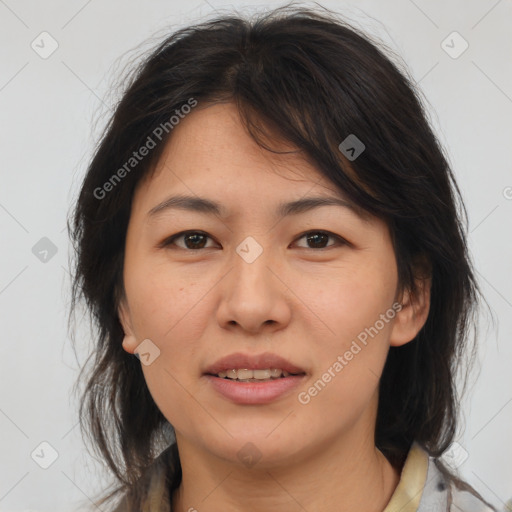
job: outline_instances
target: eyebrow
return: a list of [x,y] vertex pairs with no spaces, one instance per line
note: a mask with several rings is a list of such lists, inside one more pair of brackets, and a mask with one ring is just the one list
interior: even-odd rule
[[[162,212],[174,209],[196,212],[217,216],[223,218],[227,218],[227,210],[219,203],[209,199],[196,196],[180,195],[175,195],[167,198],[163,201],[149,210],[147,214],[148,218],[153,218]],[[360,208],[346,200],[336,197],[325,197],[319,196],[303,198],[289,202],[279,204],[276,211],[276,215],[281,218],[292,215],[300,214],[322,206],[340,206],[349,209],[359,217],[364,220],[368,220],[368,215]]]

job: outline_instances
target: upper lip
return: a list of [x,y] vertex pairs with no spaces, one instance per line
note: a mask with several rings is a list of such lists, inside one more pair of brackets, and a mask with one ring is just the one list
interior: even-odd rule
[[305,370],[293,364],[282,357],[271,353],[265,353],[253,355],[240,353],[235,353],[221,358],[206,368],[205,374],[215,375],[221,372],[233,369],[280,369],[296,374],[305,373]]

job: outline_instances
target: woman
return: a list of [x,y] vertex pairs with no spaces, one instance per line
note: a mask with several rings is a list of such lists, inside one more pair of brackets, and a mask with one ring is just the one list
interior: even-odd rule
[[453,374],[468,351],[468,338],[479,293],[467,249],[458,187],[411,82],[370,38],[329,13],[286,7],[251,21],[229,16],[184,29],[168,37],[138,68],[115,111],[89,167],[75,208],[72,233],[77,253],[73,307],[83,296],[98,326],[97,345],[80,412],[83,428],[121,484],[99,503],[119,497],[118,511],[188,511],[287,510],[360,511],[495,510],[475,491],[450,472],[438,458],[454,444],[457,415]]

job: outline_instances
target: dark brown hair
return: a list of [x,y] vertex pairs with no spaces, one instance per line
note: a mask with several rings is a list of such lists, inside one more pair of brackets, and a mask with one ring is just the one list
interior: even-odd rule
[[[145,382],[140,361],[122,349],[123,331],[116,311],[123,292],[122,276],[125,238],[134,190],[142,178],[150,175],[171,132],[171,128],[152,151],[114,183],[111,178],[153,134],[192,98],[200,105],[231,100],[237,105],[249,134],[265,149],[275,151],[264,142],[270,132],[277,133],[313,163],[316,168],[359,207],[387,222],[393,238],[401,288],[415,291],[415,277],[422,273],[431,276],[431,301],[428,319],[415,339],[401,347],[391,347],[381,380],[375,443],[393,465],[399,468],[414,440],[435,456],[441,455],[453,441],[457,423],[455,376],[464,355],[475,356],[468,341],[479,293],[465,242],[466,214],[452,171],[430,125],[417,88],[392,51],[331,12],[286,6],[252,19],[228,15],[182,29],[169,36],[147,56],[132,75],[95,151],[80,191],[70,229],[77,257],[74,271],[72,311],[83,297],[97,328],[91,367],[81,399],[80,417],[82,430],[121,484],[105,500],[124,491],[137,511],[145,492],[143,481],[157,454],[173,443],[173,429],[152,399]],[[364,143],[366,149],[352,162],[340,151],[339,144],[351,134]],[[167,473],[169,490],[178,488],[182,476],[178,454],[174,444]]]

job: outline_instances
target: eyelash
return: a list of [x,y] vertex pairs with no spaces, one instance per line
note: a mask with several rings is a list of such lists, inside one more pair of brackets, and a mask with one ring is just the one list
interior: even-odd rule
[[[159,244],[160,248],[168,247],[174,244],[174,241],[187,235],[199,234],[203,235],[212,240],[214,239],[203,231],[195,230],[189,230],[187,231],[183,231],[167,238]],[[311,234],[322,234],[335,239],[338,243],[338,245],[343,245],[352,246],[349,242],[340,236],[328,231],[322,230],[312,230],[302,233],[295,241],[300,240]],[[323,248],[301,247],[303,249],[315,251],[321,251],[337,246],[334,244]],[[188,252],[197,252],[202,250],[211,248],[212,247],[193,249],[178,246],[176,247]]]

